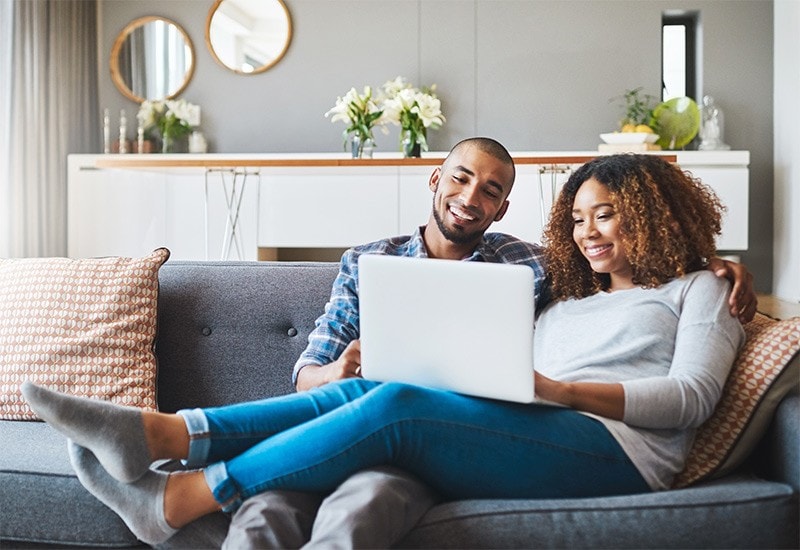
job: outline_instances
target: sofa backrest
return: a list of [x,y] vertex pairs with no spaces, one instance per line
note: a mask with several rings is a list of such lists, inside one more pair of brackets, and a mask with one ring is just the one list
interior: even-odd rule
[[159,306],[156,351],[158,362],[158,401],[161,411],[170,412],[183,408],[214,406],[292,392],[291,373],[294,364],[306,345],[315,320],[323,311],[338,269],[338,263],[234,262],[168,261],[159,272]]
[[[156,352],[158,359],[158,401],[160,410],[170,413],[182,408],[215,406],[294,392],[290,372],[307,343],[307,338],[330,296],[330,289],[338,271],[338,263],[234,262],[168,261],[160,270],[158,329]],[[790,484],[797,489],[800,482],[800,425],[797,421],[800,397],[796,388],[781,404],[766,436],[753,453],[763,476]]]

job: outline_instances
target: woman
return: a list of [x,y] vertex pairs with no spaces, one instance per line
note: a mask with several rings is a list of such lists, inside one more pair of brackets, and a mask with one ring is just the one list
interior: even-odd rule
[[[642,492],[667,488],[673,476],[680,471],[696,428],[712,413],[744,332],[727,310],[728,284],[701,267],[714,251],[714,236],[720,229],[720,204],[708,190],[673,166],[654,156],[616,155],[589,162],[574,173],[559,196],[545,233],[554,303],[539,316],[536,334],[537,396],[561,406],[525,405],[487,400],[399,384],[350,379],[297,394],[224,407],[167,414],[146,412],[59,394],[25,383],[22,391],[36,413],[70,438],[70,455],[80,480],[89,490],[118,513],[140,540],[157,545],[193,519],[217,510],[234,511],[246,497],[269,490],[330,491],[355,471],[381,464],[391,464],[411,471],[448,498],[540,498],[581,497]],[[153,461],[176,457],[201,470],[169,474],[148,469]]]

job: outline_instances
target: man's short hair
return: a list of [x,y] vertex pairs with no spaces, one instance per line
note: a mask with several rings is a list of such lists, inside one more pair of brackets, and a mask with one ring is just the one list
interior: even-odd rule
[[461,148],[467,145],[472,145],[476,147],[481,151],[488,154],[493,157],[508,165],[512,168],[512,177],[511,184],[513,185],[515,178],[515,167],[513,159],[507,149],[501,143],[494,139],[486,137],[472,137],[461,140],[453,146],[448,155],[449,156]]

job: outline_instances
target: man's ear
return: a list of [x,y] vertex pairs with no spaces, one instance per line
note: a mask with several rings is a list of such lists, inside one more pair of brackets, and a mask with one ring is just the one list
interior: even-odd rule
[[439,180],[441,176],[441,167],[436,167],[432,173],[429,179],[429,189],[435,193],[438,187]]
[[494,218],[494,221],[497,222],[501,220],[505,215],[509,206],[510,202],[506,199],[497,214]]

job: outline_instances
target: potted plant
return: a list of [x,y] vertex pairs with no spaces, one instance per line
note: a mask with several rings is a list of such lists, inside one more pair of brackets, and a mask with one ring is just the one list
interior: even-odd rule
[[637,88],[626,90],[622,96],[612,98],[612,101],[622,101],[624,112],[624,116],[619,123],[619,130],[622,132],[642,132],[651,133],[655,130],[652,126],[653,111],[657,98],[649,94],[642,93],[643,87],[637,87]]

